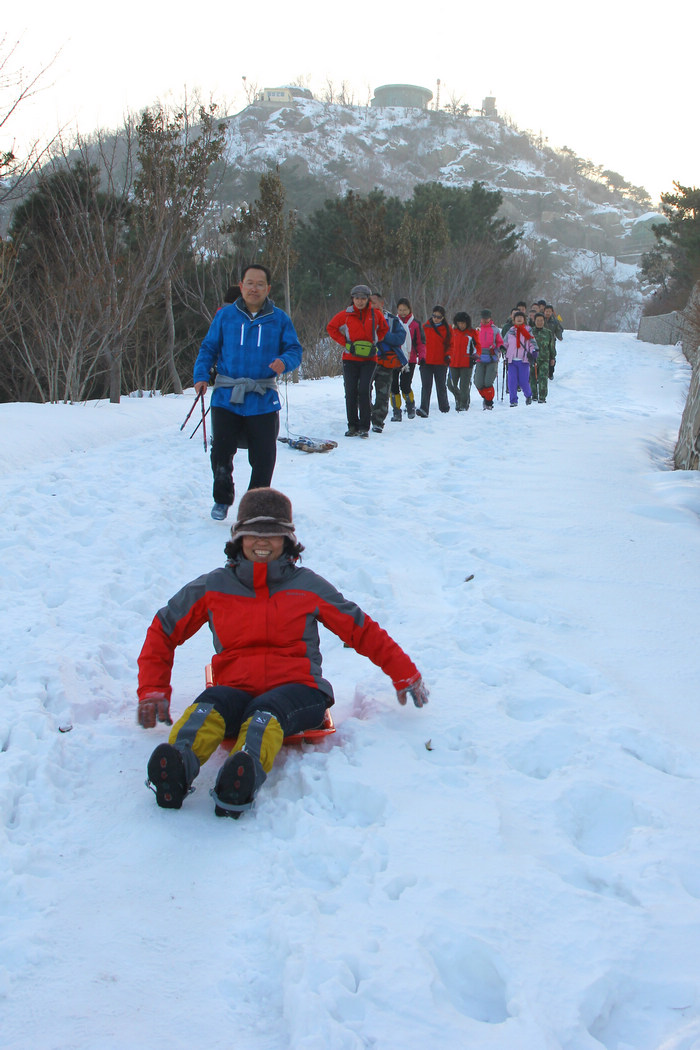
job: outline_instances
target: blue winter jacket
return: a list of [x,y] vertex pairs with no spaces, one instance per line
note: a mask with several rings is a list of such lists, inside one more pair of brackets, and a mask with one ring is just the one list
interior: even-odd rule
[[[276,375],[268,365],[278,357],[285,363],[285,372],[293,371],[300,364],[303,351],[292,322],[288,315],[267,300],[261,310],[252,319],[241,299],[218,310],[201,345],[194,369],[194,382],[209,382],[211,365],[216,365],[218,374],[232,379],[269,380]],[[263,388],[260,392],[247,392],[241,404],[231,404],[232,389],[223,386],[214,388],[211,397],[211,406],[222,407],[241,415],[256,415],[280,410],[281,404],[276,387]]]
[[408,359],[402,348],[406,338],[406,332],[397,316],[384,311],[384,316],[389,326],[389,330],[384,337],[378,344],[378,359],[391,358],[392,354],[395,354],[401,367],[408,363]]

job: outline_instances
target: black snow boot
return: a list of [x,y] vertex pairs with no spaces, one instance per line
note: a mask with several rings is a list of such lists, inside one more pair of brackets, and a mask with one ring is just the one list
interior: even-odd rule
[[185,760],[180,750],[168,743],[162,743],[156,747],[149,760],[147,768],[148,778],[145,785],[155,792],[158,806],[162,808],[170,808],[177,809],[181,808],[183,800],[190,791],[190,784],[187,776]]
[[258,758],[245,750],[241,750],[230,755],[221,768],[217,777],[215,788],[210,792],[215,802],[215,815],[222,817],[228,816],[238,820],[242,812],[252,808],[255,793],[267,777]]

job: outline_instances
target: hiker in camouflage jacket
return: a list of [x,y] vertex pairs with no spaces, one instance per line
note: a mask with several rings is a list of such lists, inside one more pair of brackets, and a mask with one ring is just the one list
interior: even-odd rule
[[537,343],[539,351],[537,361],[530,367],[530,383],[532,390],[533,400],[542,403],[546,402],[548,391],[548,381],[551,367],[555,353],[555,337],[553,331],[547,327],[544,314],[538,312],[535,316],[535,323],[532,332],[534,338]]
[[549,375],[549,379],[553,378],[554,369],[556,360],[556,341],[563,340],[564,329],[561,321],[555,313],[552,304],[547,304],[544,309],[545,325],[554,334],[554,344],[550,362]]

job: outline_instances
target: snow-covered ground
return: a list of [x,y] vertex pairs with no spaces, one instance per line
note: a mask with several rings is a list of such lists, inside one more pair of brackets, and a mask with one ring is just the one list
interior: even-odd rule
[[[365,442],[344,439],[342,385],[337,378],[288,386],[289,430],[340,441],[329,455],[308,455],[280,446],[275,484],[291,496],[306,562],[362,604],[413,656],[433,691],[427,709],[401,708],[382,672],[324,631],[325,671],[336,687],[338,733],[320,746],[284,749],[254,809],[238,822],[216,819],[208,792],[224,755],[213,756],[180,812],[159,810],[144,784],[146,760],[167,729],[143,731],[135,725],[136,657],[154,611],[187,580],[220,563],[229,525],[210,521],[210,472],[200,439],[178,431],[193,396],[124,400],[120,406],[0,406],[2,661],[0,684],[0,1044],[3,1050],[224,1050],[426,1050],[696,1050],[700,1045],[700,649],[696,630],[700,579],[700,475],[668,468],[690,370],[676,349],[639,343],[631,335],[566,334],[548,404],[480,411],[392,423]],[[211,643],[202,631],[175,659],[173,710],[180,712],[200,689]],[[249,478],[245,460],[237,465],[241,490]]]

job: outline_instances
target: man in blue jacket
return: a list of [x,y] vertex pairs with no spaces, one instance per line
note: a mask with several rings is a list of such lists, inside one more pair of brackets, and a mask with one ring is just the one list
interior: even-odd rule
[[277,376],[298,368],[303,352],[291,319],[270,301],[271,275],[267,267],[253,263],[243,270],[240,283],[240,298],[218,311],[202,344],[194,367],[194,385],[197,394],[206,394],[211,367],[216,364],[217,373],[211,400],[213,436],[211,464],[214,477],[212,519],[225,520],[234,499],[233,458],[239,447],[247,447],[251,473],[249,489],[270,486],[276,460],[276,446],[281,405],[277,389]]

